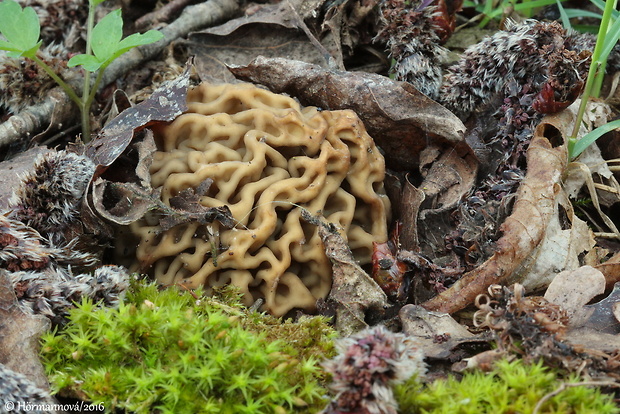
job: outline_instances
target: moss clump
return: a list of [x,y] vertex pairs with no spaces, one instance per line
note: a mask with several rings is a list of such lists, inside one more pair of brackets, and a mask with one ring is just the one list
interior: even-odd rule
[[[465,374],[461,380],[451,377],[446,380],[437,380],[424,387],[416,378],[396,387],[395,391],[401,414],[426,413],[476,414],[485,413],[531,413],[542,398],[558,389],[564,383],[578,383],[578,378],[572,376],[564,380],[560,379],[557,374],[543,366],[542,362],[528,365],[519,360],[511,361],[503,360],[498,362],[494,371],[487,373],[478,371]],[[614,404],[611,397],[603,394],[597,389],[584,386],[570,386],[546,401],[539,409],[538,413],[590,413],[594,414],[619,413],[620,409]]]
[[[248,313],[235,301],[227,303],[211,298],[196,299],[197,294],[172,288],[161,291],[153,284],[135,283],[118,309],[100,308],[87,299],[70,312],[68,325],[61,331],[49,333],[43,337],[42,356],[54,392],[76,396],[97,403],[103,403],[108,411],[120,408],[140,413],[163,412],[186,413],[252,413],[317,412],[326,402],[321,398],[325,392],[319,382],[321,374],[317,358],[301,349],[307,341],[293,342],[268,338],[268,334],[252,328],[261,326],[259,315]],[[298,335],[320,335],[313,340],[328,350],[333,333],[323,320],[309,319],[298,324]],[[291,331],[296,328],[289,323]]]

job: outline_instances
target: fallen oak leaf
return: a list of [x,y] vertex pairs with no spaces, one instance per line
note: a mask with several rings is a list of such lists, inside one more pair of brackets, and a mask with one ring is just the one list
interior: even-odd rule
[[368,131],[375,141],[386,153],[386,162],[392,169],[403,170],[415,169],[418,165],[420,152],[431,142],[454,148],[461,157],[472,152],[464,138],[465,126],[453,113],[416,90],[413,86],[405,82],[397,82],[381,75],[365,73],[328,70],[312,64],[280,58],[257,57],[248,66],[234,66],[228,68],[237,78],[265,85],[274,92],[280,93],[284,92],[299,99],[302,104],[333,110],[352,109],[362,120]]

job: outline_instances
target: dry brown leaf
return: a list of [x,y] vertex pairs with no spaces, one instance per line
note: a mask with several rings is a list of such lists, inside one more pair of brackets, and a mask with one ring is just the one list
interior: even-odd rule
[[387,166],[397,170],[412,170],[418,165],[420,153],[431,142],[437,145],[442,145],[455,150],[460,157],[472,152],[463,137],[465,127],[457,117],[445,108],[419,92],[411,85],[405,82],[397,82],[380,75],[356,72],[331,71],[312,64],[280,58],[270,58],[258,57],[247,66],[230,68],[231,72],[240,79],[265,85],[271,90],[277,93],[287,93],[297,98],[305,105],[311,105],[330,110],[351,109],[356,112],[377,144],[384,150]]
[[[216,82],[233,82],[235,78],[227,69],[227,65],[246,65],[258,56],[277,57],[284,57],[295,59],[328,67],[334,59],[309,30],[304,21],[304,17],[308,15],[308,8],[313,6],[313,11],[322,6],[315,0],[292,2],[285,0],[275,4],[261,5],[259,9],[250,15],[230,20],[221,25],[198,32],[191,33],[188,40],[176,44],[187,48],[190,55],[195,56],[197,72],[203,81]],[[342,58],[340,57],[338,66],[342,66]]]
[[330,50],[333,56],[342,61],[343,51],[343,47],[349,51],[353,51],[359,42],[359,26],[366,18],[370,14],[375,10],[380,0],[346,0],[338,2],[329,2],[322,25],[323,33],[322,43]]
[[552,216],[546,227],[543,239],[529,257],[524,260],[519,268],[512,276],[507,279],[507,283],[521,283],[528,292],[544,289],[551,283],[558,271],[577,269],[580,265],[580,256],[583,252],[587,252],[595,246],[594,236],[588,224],[575,215],[573,208],[564,191],[560,191],[553,206]]
[[189,85],[189,70],[192,64],[188,63],[185,72],[178,78],[164,84],[153,93],[151,97],[137,105],[125,110],[105,126],[97,138],[88,143],[84,153],[99,166],[106,167],[110,165],[120,156],[130,143],[136,130],[144,128],[148,123],[156,121],[170,121],[187,109],[186,102],[187,89]]
[[554,208],[557,196],[561,190],[560,182],[567,163],[567,150],[560,131],[563,125],[569,125],[572,115],[563,112],[546,118],[537,128],[527,152],[527,173],[518,190],[512,214],[501,224],[502,237],[497,241],[494,255],[477,268],[467,273],[452,286],[435,297],[422,304],[427,309],[449,313],[453,313],[473,303],[477,295],[485,293],[488,286],[492,284],[500,284],[517,271],[524,261],[543,240],[550,220],[554,219]]
[[[150,210],[156,207],[156,201],[158,194],[153,194],[149,191],[135,183],[117,183],[97,178],[93,184],[91,198],[89,201],[90,207],[96,211],[98,216],[112,223],[119,225],[128,225],[141,218]],[[111,203],[111,199],[115,200],[115,203]]]
[[5,270],[0,269],[0,362],[9,368],[26,376],[40,388],[45,390],[49,389],[46,375],[38,357],[39,347],[39,339],[40,335],[51,328],[51,322],[46,316],[27,314],[20,306],[15,295],[13,287]]
[[387,296],[377,284],[356,262],[347,244],[334,226],[306,213],[303,218],[319,227],[319,235],[323,242],[326,254],[332,263],[333,275],[332,286],[326,302],[335,305],[336,317],[335,327],[342,336],[347,336],[368,326],[365,320],[367,310],[377,310],[381,311],[389,306]]
[[487,342],[489,338],[483,338],[479,336],[475,336],[448,314],[429,311],[420,306],[409,304],[402,307],[399,313],[399,317],[402,323],[404,333],[409,336],[415,337],[423,350],[426,357],[435,358],[448,359],[453,353],[454,348],[464,343],[481,342]]
[[620,283],[617,283],[611,293],[602,300],[594,304],[583,306],[588,314],[582,325],[602,333],[607,333],[615,335],[620,335],[620,321],[616,318],[614,310],[619,302],[620,304]]
[[158,194],[152,195],[151,180],[149,169],[152,161],[152,155],[156,148],[152,131],[146,128],[141,136],[133,139],[126,153],[135,155],[131,157],[123,157],[114,163],[101,177],[97,177],[91,184],[86,202],[83,207],[83,217],[88,228],[94,233],[103,228],[106,233],[112,234],[112,230],[107,228],[111,222],[117,225],[127,225],[143,217],[146,212],[155,207],[153,197],[157,198]]
[[191,187],[182,191],[170,199],[170,204],[171,208],[166,210],[163,217],[159,220],[162,231],[166,231],[173,227],[184,223],[195,222],[205,225],[216,221],[226,228],[233,228],[237,223],[232,216],[230,208],[226,205],[219,207],[205,207],[200,202],[202,194],[196,194]]
[[546,290],[544,297],[549,301],[562,307],[567,312],[573,323],[579,318],[584,306],[596,296],[604,293],[605,289],[605,279],[602,273],[590,266],[584,266],[577,269],[564,271],[557,274]]
[[620,252],[616,252],[611,258],[604,263],[595,266],[596,269],[602,272],[605,277],[607,287],[613,286],[616,282],[620,281]]
[[455,207],[462,199],[466,195],[470,193],[475,184],[478,167],[478,160],[471,152],[460,156],[454,151],[447,150],[442,152],[438,150],[438,158],[431,163],[428,171],[424,171],[425,176],[424,180],[419,187],[425,194],[424,208],[429,209],[439,209],[446,210]]
[[570,318],[569,329],[565,336],[566,340],[573,345],[578,345],[586,349],[608,352],[613,352],[620,349],[620,324],[616,315],[616,309],[619,303],[618,290],[606,299],[594,305],[586,305],[594,298],[605,292],[606,278],[600,271],[590,266],[583,266],[572,271],[563,271],[556,276],[549,286],[545,294],[545,299],[562,307],[568,314]]
[[[620,297],[620,283],[617,283],[611,293],[602,300],[594,304],[577,307],[579,303],[592,300],[600,290],[600,286],[604,285],[604,276],[595,270],[585,270],[598,280],[594,283],[599,286],[599,290],[590,290],[590,295],[577,296],[573,290],[573,284],[562,284],[562,280],[558,281],[557,290],[565,293],[560,295],[569,298],[568,307],[574,306],[569,328],[565,338],[571,345],[578,346],[586,352],[597,354],[597,351],[614,354],[620,351],[620,321],[619,317]],[[586,290],[587,280],[578,284],[577,289],[581,288]],[[581,276],[583,271],[579,268],[576,276]],[[571,299],[571,295],[578,299]]]
[[[564,339],[578,350],[585,352],[600,358],[602,353],[610,355],[605,358],[606,360],[614,361],[612,355],[616,354],[620,348],[620,335],[605,333],[585,326],[577,329],[571,330],[565,335]],[[612,370],[615,371],[617,376],[617,369]]]
[[197,72],[203,81],[214,82],[232,82],[236,79],[227,68],[227,65],[246,65],[258,56],[276,57],[287,56],[323,66],[328,67],[328,60],[305,35],[297,30],[267,23],[244,25],[232,33],[224,36],[210,33],[208,31],[192,34],[188,41],[184,41],[178,44],[187,47],[188,53],[196,57],[196,64]]
[[418,227],[417,223],[420,206],[424,202],[425,196],[424,192],[420,190],[411,183],[406,175],[404,182],[402,194],[400,198],[400,219],[402,223],[402,228],[400,237],[401,247],[403,250],[418,251],[419,249]]

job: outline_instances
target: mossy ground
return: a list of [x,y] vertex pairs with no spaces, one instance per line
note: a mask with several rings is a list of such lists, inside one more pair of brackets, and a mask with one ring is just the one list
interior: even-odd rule
[[234,293],[224,292],[225,298],[200,298],[200,292],[191,292],[173,288],[159,290],[156,285],[136,281],[118,309],[103,308],[86,299],[71,311],[68,324],[62,331],[49,333],[43,337],[42,357],[54,391],[76,396],[105,405],[108,411],[118,408],[140,413],[161,412],[190,413],[247,413],[316,412],[326,404],[319,361],[333,354],[333,331],[323,318],[305,318],[300,323],[280,322],[274,318],[244,310]]
[[[443,380],[437,380],[425,386],[415,379],[396,387],[395,393],[400,406],[400,414],[431,413],[471,414],[492,413],[533,413],[537,404],[548,394],[561,389],[562,384],[577,384],[581,381],[575,376],[562,379],[559,374],[543,366],[541,362],[529,365],[520,360],[500,360],[493,371],[488,373],[478,371],[466,373],[460,380],[453,376]],[[568,386],[539,406],[538,413],[591,414],[620,413],[620,410],[609,395],[603,395],[598,388],[584,386]]]

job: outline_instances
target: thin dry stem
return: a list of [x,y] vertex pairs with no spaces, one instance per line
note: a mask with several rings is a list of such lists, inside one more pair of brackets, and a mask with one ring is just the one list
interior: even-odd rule
[[549,393],[540,399],[533,410],[532,414],[537,414],[541,409],[544,404],[550,399],[559,394],[565,390],[572,387],[585,386],[610,387],[620,388],[620,384],[610,381],[583,381],[585,382],[571,383],[564,383],[560,385],[557,389]]

